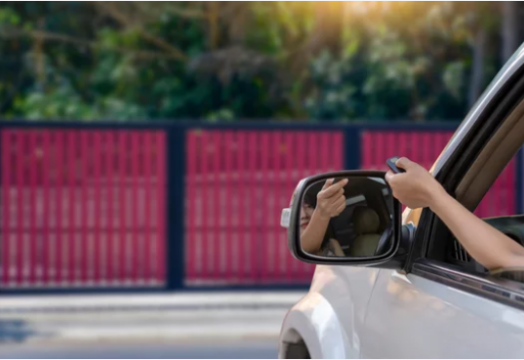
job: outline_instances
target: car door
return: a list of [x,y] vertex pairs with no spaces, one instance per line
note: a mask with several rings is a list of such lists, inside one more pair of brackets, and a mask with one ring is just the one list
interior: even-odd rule
[[[417,228],[412,247],[412,253],[404,271],[382,269],[378,275],[365,316],[365,335],[361,340],[361,356],[365,358],[524,358],[524,294],[522,285],[508,281],[499,281],[468,272],[444,262],[431,259],[429,246],[448,240],[431,231],[436,222],[434,215],[426,208],[419,217],[415,215]],[[452,195],[459,181],[471,171],[473,163],[504,127],[502,126],[524,102],[522,95],[524,80],[523,53],[522,47],[506,65],[461,125],[431,171]],[[495,149],[493,156],[498,156]]]
[[365,322],[366,333],[361,344],[362,358],[522,358],[524,354],[524,312],[517,308],[478,295],[472,292],[454,287],[414,273],[404,275],[396,271],[382,270],[379,275],[367,311]]

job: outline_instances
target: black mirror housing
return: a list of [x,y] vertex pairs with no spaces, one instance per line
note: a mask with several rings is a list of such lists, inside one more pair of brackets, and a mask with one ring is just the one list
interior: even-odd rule
[[[281,224],[288,229],[288,246],[294,257],[301,261],[317,264],[367,266],[398,269],[402,267],[410,250],[405,248],[409,245],[409,241],[402,241],[403,236],[409,236],[410,232],[402,229],[401,220],[401,205],[392,195],[391,189],[385,180],[385,172],[379,171],[341,171],[322,174],[306,178],[300,181],[294,191],[289,210],[285,208],[282,213]],[[309,222],[305,225],[301,221],[301,217],[304,212],[302,203],[307,195],[311,198],[311,189],[316,187],[316,191],[323,189],[322,185],[329,179],[338,179],[340,178],[347,179],[348,186],[344,188],[344,194],[349,204],[351,195],[355,197],[356,193],[352,194],[353,184],[361,183],[361,189],[368,194],[382,194],[381,190],[376,190],[373,182],[369,185],[362,181],[368,179],[373,179],[380,182],[381,189],[388,194],[389,204],[387,212],[389,218],[387,231],[388,245],[379,253],[355,257],[350,255],[347,256],[342,252],[346,250],[339,250],[341,256],[325,256],[305,251],[302,246],[301,237],[303,226],[309,226]]]

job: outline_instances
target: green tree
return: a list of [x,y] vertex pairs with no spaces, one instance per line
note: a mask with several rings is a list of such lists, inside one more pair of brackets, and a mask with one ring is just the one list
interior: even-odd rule
[[127,121],[157,119],[223,121],[247,121],[261,119],[328,121],[410,120],[415,121],[461,119],[504,61],[523,39],[522,5],[517,3],[403,2],[213,2],[1,2],[0,11],[0,117],[13,118],[101,121],[106,119]]

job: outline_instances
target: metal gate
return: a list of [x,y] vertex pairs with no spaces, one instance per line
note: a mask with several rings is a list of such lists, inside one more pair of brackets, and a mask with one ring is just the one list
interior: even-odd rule
[[[452,135],[454,126],[417,125],[408,127],[347,125],[329,126],[262,124],[205,125],[165,123],[115,124],[1,122],[0,127],[0,292],[42,291],[167,290],[203,288],[209,289],[308,286],[315,267],[295,260],[287,249],[286,231],[279,226],[280,209],[288,206],[294,187],[301,178],[324,172],[348,168],[385,169],[384,160],[393,155],[405,155],[429,168]],[[513,214],[522,208],[520,180],[523,176],[520,162],[512,160],[476,210],[482,217]]]
[[165,251],[165,203],[165,135],[162,131],[20,129],[13,128],[1,130],[2,185],[1,190],[1,283],[3,287],[89,287],[134,285],[161,286],[165,281],[165,261],[159,261]]

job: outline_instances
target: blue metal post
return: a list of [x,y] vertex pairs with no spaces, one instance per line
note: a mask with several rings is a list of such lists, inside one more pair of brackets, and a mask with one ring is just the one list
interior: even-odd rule
[[361,127],[357,126],[350,126],[345,128],[344,133],[344,162],[345,170],[355,170],[360,168],[361,162],[361,136],[360,138]]
[[167,280],[166,289],[171,291],[174,290],[181,290],[184,286],[185,273],[184,264],[184,249],[184,224],[185,174],[186,134],[186,127],[173,125],[167,127],[166,170],[167,168],[166,191],[167,195],[166,210],[167,241],[166,246],[166,262]]

